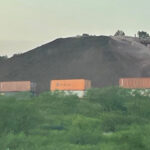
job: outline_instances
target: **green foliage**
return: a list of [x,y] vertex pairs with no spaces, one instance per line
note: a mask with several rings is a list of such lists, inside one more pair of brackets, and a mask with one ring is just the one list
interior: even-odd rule
[[148,33],[144,31],[138,31],[138,37],[141,38],[145,39],[150,37]]
[[7,150],[73,150],[118,150],[122,149],[127,150],[149,150],[150,148],[149,144],[150,140],[150,99],[148,95],[143,95],[137,90],[133,91],[116,87],[110,87],[102,89],[90,89],[82,99],[74,95],[70,95],[66,96],[63,92],[47,92],[35,97],[32,96],[28,93],[21,93],[13,95],[0,96],[0,149]]
[[125,102],[125,96],[127,96],[127,94],[125,90],[124,93],[125,94],[123,97],[122,89],[119,89],[116,87],[112,88],[100,89],[92,89],[88,91],[87,95],[87,99],[92,102],[96,102],[101,104],[103,108],[104,111],[110,111],[119,110],[126,111],[126,108],[124,104]]
[[5,133],[14,132],[12,133],[17,133],[21,132],[28,133],[30,129],[31,129],[37,126],[38,121],[40,118],[41,117],[36,115],[38,115],[38,111],[34,109],[33,105],[30,104],[26,102],[21,101],[17,101],[16,99],[12,97],[13,98],[9,99],[0,100],[0,134]]
[[101,135],[100,122],[98,119],[89,118],[81,116],[76,116],[74,119],[73,117],[72,126],[69,132],[69,139],[71,142],[71,143],[75,144],[79,144],[83,145],[88,144],[95,144],[99,143],[101,139]]
[[124,31],[120,30],[118,30],[115,34],[114,36],[125,36],[125,35]]
[[0,56],[0,62],[5,61],[9,58],[6,56]]

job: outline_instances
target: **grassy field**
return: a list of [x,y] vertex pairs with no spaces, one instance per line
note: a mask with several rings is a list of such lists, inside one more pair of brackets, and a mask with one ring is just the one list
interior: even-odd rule
[[121,89],[114,87],[115,88],[93,89],[89,90],[85,97],[81,99],[74,95],[66,96],[62,93],[57,92],[53,93],[47,92],[35,97],[34,97],[29,93],[22,93],[11,96],[0,96],[0,150],[150,150],[150,98],[147,96],[141,96],[136,90],[134,96],[129,94],[129,90]]

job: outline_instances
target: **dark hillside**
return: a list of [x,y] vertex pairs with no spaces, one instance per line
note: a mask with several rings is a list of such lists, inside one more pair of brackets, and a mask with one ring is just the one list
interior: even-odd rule
[[86,78],[92,80],[92,87],[101,87],[114,85],[118,85],[118,81],[120,77],[131,77],[150,76],[150,50],[145,46],[141,44],[137,41],[129,38],[123,39],[113,37],[99,36],[90,36],[88,37],[75,37],[62,39],[58,39],[54,41],[32,50],[28,52],[11,58],[6,61],[0,63],[0,80],[29,80],[37,82],[39,91],[48,90],[50,80],[55,79],[81,78]]

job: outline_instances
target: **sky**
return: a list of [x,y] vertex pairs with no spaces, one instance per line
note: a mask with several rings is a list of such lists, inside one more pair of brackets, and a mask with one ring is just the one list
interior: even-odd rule
[[124,31],[128,35],[133,36],[140,30],[146,31],[150,33],[150,9],[149,11],[150,1],[148,0],[0,0],[0,56],[6,55],[10,56],[27,51],[51,41],[57,38],[74,36],[79,35],[86,33],[93,35],[113,35],[118,29]]

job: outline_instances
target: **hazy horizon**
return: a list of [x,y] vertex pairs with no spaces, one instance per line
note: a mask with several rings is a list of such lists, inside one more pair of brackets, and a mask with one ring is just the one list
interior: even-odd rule
[[125,0],[117,0],[113,1],[107,0],[65,0],[61,1],[57,0],[44,0],[46,1],[38,0],[29,0],[31,1],[23,0],[1,0],[0,5],[0,32],[1,30],[0,39],[0,55],[6,55],[10,56],[16,53],[21,53],[29,50],[43,44],[51,41],[57,38],[79,35],[86,33],[94,35],[112,35],[119,29],[124,31],[127,35],[134,36],[139,30],[143,30],[149,32],[150,21],[148,18],[150,14],[149,7],[150,1],[146,0],[141,1],[131,0],[133,1]]

